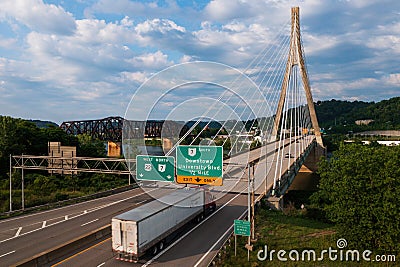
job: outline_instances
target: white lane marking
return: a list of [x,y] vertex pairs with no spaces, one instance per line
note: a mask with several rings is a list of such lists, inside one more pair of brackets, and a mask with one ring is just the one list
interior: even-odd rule
[[[194,266],[195,267],[199,266],[199,265],[208,255],[221,240],[233,229],[233,223],[221,236],[205,254],[198,260]],[[239,217],[239,219],[243,217],[247,212],[247,208]]]
[[[159,189],[160,188],[156,188],[147,192],[143,192],[139,194],[122,199],[102,206],[103,208],[114,205],[127,200],[130,199],[134,198],[138,196],[146,194],[149,192]],[[35,232],[40,230],[43,228],[38,228],[31,231],[24,233],[18,236],[21,236]],[[17,237],[15,235],[14,237],[8,238],[0,241],[0,245],[2,243],[13,239]],[[81,216],[85,214],[81,213],[76,216],[72,217],[69,218],[71,219],[76,218]],[[52,226],[65,221],[59,221],[55,223],[50,225],[51,226]],[[144,202],[144,201],[140,202],[137,204]]]
[[85,209],[83,213],[85,214],[89,211],[86,210]]
[[[25,215],[8,219],[6,220],[2,220],[1,219],[0,224],[7,222],[21,219],[29,217],[42,215],[42,214],[60,210],[60,209],[64,209],[81,205],[84,205],[88,203],[97,201],[100,199],[93,199],[84,202],[73,204],[66,206],[53,209],[40,212],[33,214]],[[112,195],[113,196],[117,196],[128,192],[129,191],[125,191]],[[133,188],[132,190],[140,189],[139,187],[137,188]],[[103,197],[106,198],[108,197]],[[143,194],[142,192],[141,194]]]
[[100,264],[96,267],[100,267],[106,264],[105,263],[105,262],[104,262]]
[[0,258],[6,256],[15,252],[15,250],[10,252],[9,252],[2,255],[0,255]]
[[83,224],[80,225],[83,226],[84,226],[99,220],[98,218],[96,219],[95,219],[91,221],[87,222]]
[[153,261],[157,259],[170,249],[187,236],[205,222],[221,210],[231,202],[239,196],[244,192],[247,191],[247,187],[246,189],[242,191],[226,203],[217,210],[212,214],[200,223],[198,224],[189,231],[182,236],[177,240],[171,244],[166,248],[147,262],[140,267],[146,267],[152,263]]
[[19,227],[15,235],[15,237],[19,236],[20,233],[22,229],[22,227]]
[[44,221],[43,220],[42,227],[40,228],[45,228],[46,227],[46,223],[48,222]]

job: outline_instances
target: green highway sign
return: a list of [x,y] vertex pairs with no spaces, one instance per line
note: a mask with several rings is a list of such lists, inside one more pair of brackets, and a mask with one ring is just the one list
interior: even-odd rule
[[249,221],[241,220],[234,220],[234,233],[235,235],[250,236],[250,223]]
[[174,157],[170,156],[156,156],[140,155],[136,155],[136,179],[138,180],[155,181],[174,182],[174,174],[175,176],[174,167]]
[[176,152],[176,161],[177,183],[201,184],[218,185],[222,185],[223,171],[223,150],[222,146],[178,146]]

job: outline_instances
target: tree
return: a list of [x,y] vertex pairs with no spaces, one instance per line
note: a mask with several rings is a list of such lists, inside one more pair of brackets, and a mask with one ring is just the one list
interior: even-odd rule
[[90,136],[86,134],[82,134],[77,136],[79,143],[77,149],[77,155],[81,156],[90,157],[104,157],[105,155],[105,145],[103,141],[96,139],[95,140]]
[[50,125],[48,128],[43,128],[42,131],[44,135],[46,144],[47,147],[47,142],[52,142],[50,141],[56,142],[60,142],[64,146],[78,146],[78,142],[79,142],[77,137],[72,135],[69,135],[63,130],[61,128]]
[[40,154],[47,150],[43,136],[41,131],[34,123],[26,121],[5,116],[0,116],[0,177],[5,175],[8,171],[9,166],[9,154],[15,155],[28,154]]
[[312,202],[323,210],[331,221],[337,224],[339,234],[359,248],[367,248],[372,250],[378,248],[383,251],[396,251],[400,249],[399,243],[400,237],[400,206],[400,174],[400,147],[370,146],[365,146],[357,144],[342,144],[339,149],[333,153],[333,157],[329,161],[325,159],[320,162],[319,173],[321,177],[319,189],[312,197]]

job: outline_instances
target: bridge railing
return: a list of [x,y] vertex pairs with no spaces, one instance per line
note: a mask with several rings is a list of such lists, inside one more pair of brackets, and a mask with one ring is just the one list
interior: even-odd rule
[[311,152],[315,147],[317,144],[316,140],[314,139],[308,146],[304,151],[290,166],[281,176],[278,183],[277,182],[277,186],[274,191],[272,187],[267,194],[267,198],[268,197],[273,195],[278,197],[284,195],[292,183],[295,177],[298,173],[301,167],[304,163],[306,159]]

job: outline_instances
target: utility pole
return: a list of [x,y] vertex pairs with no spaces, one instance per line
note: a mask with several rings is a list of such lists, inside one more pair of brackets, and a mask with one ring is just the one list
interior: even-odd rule
[[22,182],[22,191],[21,196],[22,210],[24,210],[25,206],[24,189],[24,158],[22,153],[22,158],[21,156],[22,162],[21,176]]
[[[251,206],[250,197],[251,179],[251,167],[249,162],[247,166],[248,168],[248,220],[250,223],[251,225]],[[248,245],[247,249],[248,253],[248,260],[249,262],[250,254],[250,249],[249,249],[251,245],[251,238],[249,234],[248,239]]]
[[12,156],[10,153],[9,157],[10,155],[9,164],[10,162],[9,175],[9,199],[10,197],[9,204],[9,211],[12,212]]
[[255,238],[255,191],[254,174],[254,170],[255,166],[256,165],[252,164],[252,182],[251,199],[252,216],[251,219],[251,237],[253,241]]

